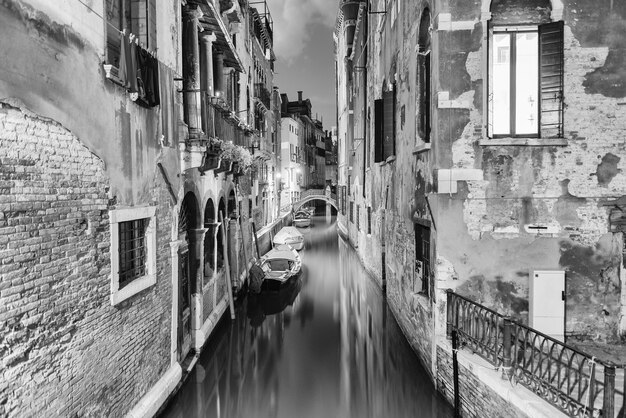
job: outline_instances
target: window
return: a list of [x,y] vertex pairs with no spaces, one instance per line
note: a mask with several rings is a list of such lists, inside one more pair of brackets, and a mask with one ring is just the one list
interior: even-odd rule
[[349,207],[349,218],[350,222],[354,223],[354,203],[355,202],[351,201]]
[[107,48],[106,50],[108,63],[118,67],[120,59],[120,32],[125,31],[134,35],[138,38],[139,44],[145,49],[156,50],[156,0],[106,0],[105,9],[107,28]]
[[358,231],[360,231],[360,205],[357,205],[356,208],[356,226]]
[[563,138],[563,22],[553,22],[547,24],[523,26],[495,26],[490,29],[490,41],[489,114],[488,130],[490,137],[522,137]]
[[417,62],[418,82],[418,104],[417,102],[418,116],[417,131],[420,138],[426,143],[430,142],[430,132],[431,128],[430,124],[431,102],[431,56],[430,17],[429,10],[425,8],[420,22],[419,33]]
[[395,83],[392,83],[390,91],[383,91],[383,95],[382,99],[375,100],[374,112],[375,126],[374,133],[375,139],[374,143],[375,153],[375,158],[374,162],[382,162],[395,154],[395,129],[396,125],[395,114],[395,106],[396,98]]
[[371,207],[368,207],[367,210],[367,234],[370,235],[371,235],[372,228],[371,227]]
[[415,223],[415,290],[419,293],[429,296],[430,292],[430,278],[431,274],[430,257],[430,228],[431,227]]
[[346,202],[347,190],[346,186],[342,186],[342,215],[346,215]]
[[115,305],[156,283],[156,207],[142,207],[114,210],[110,212],[111,238],[111,304]]

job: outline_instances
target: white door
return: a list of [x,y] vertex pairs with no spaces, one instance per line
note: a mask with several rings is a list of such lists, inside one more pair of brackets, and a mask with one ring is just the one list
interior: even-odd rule
[[564,337],[565,317],[564,319],[565,307],[564,295],[565,287],[565,271],[556,271],[538,270],[532,272],[530,283],[529,308],[529,326],[560,341],[564,341]]

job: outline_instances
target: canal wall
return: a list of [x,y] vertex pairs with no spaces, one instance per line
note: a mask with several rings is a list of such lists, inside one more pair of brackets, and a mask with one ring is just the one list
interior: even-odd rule
[[[559,411],[520,384],[502,378],[502,370],[496,368],[488,362],[468,351],[458,350],[457,355],[459,367],[458,381],[461,416],[474,418],[493,417],[522,418],[549,418],[565,418],[567,415]],[[444,340],[437,343],[437,374],[436,383],[438,391],[443,394],[450,403],[454,405],[453,351],[449,342]]]
[[[553,406],[521,385],[502,378],[502,371],[478,356],[466,350],[458,350],[459,376],[459,392],[461,411],[461,416],[477,418],[487,417],[538,418],[554,418],[567,416]],[[439,306],[432,310],[425,300],[417,299],[409,301],[398,292],[391,292],[387,286],[385,296],[388,301],[390,309],[407,340],[410,344],[436,388],[450,403],[454,406],[453,351],[451,345],[445,334],[445,305]],[[369,255],[360,248],[356,247],[350,239],[350,233],[343,220],[338,220],[337,225],[338,235],[356,251],[359,260],[374,282],[380,285],[383,281],[381,275],[368,267]],[[435,326],[433,315],[442,318],[443,326]]]

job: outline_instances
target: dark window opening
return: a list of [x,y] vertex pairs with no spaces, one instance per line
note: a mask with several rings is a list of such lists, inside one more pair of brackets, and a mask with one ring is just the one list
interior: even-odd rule
[[419,224],[415,224],[415,266],[416,288],[418,292],[426,296],[430,296],[431,267],[430,260],[430,228]]
[[119,67],[120,55],[120,45],[121,43],[120,32],[124,31],[137,37],[139,45],[146,49],[156,50],[156,0],[106,0],[105,6],[107,46],[107,62],[115,67]]
[[430,20],[430,14],[428,9],[425,9],[420,22],[418,48],[418,134],[423,141],[427,143],[430,142],[430,135],[431,127],[430,123],[431,115],[431,51]]
[[371,225],[371,207],[368,207],[367,210],[367,234],[371,234],[372,230]]

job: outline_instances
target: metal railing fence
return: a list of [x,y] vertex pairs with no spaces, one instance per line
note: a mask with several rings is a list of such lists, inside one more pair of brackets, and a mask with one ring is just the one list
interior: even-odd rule
[[449,338],[455,330],[461,347],[466,347],[496,366],[503,368],[505,376],[514,379],[573,417],[616,417],[615,402],[621,400],[624,410],[624,393],[626,389],[620,390],[616,389],[616,371],[625,367],[602,361],[562,342],[453,292],[448,289],[447,296],[447,333]]

